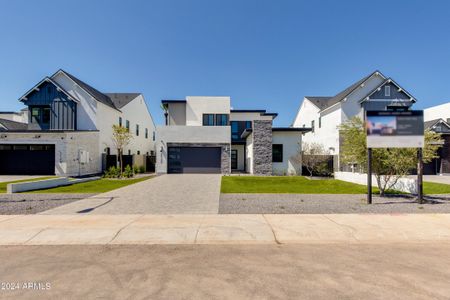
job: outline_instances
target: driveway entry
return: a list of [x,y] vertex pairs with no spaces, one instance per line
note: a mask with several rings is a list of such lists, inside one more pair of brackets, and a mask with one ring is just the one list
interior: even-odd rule
[[135,184],[126,187],[78,201],[43,212],[42,214],[218,214],[221,179],[221,174],[166,174]]

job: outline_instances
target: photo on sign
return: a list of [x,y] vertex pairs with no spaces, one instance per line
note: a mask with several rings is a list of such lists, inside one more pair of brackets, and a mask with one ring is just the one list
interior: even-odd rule
[[378,135],[382,136],[389,135],[396,135],[397,129],[397,120],[396,116],[368,116],[367,118],[366,127],[367,131],[367,135]]

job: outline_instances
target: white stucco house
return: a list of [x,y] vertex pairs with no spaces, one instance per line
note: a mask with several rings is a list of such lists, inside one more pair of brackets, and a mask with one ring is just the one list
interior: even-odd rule
[[230,97],[190,96],[183,100],[162,100],[162,104],[165,110],[165,126],[157,126],[156,143],[156,173],[217,173],[228,174],[232,172],[239,172],[264,175],[281,174],[299,174],[302,168],[293,158],[301,146],[302,134],[310,129],[306,128],[273,127],[273,121],[277,114],[269,113],[264,110],[240,110],[232,109],[230,103]]
[[0,136],[0,174],[53,174],[65,176],[77,176],[100,173],[103,169],[105,155],[117,154],[112,139],[112,126],[116,124],[128,127],[133,134],[133,139],[129,146],[124,150],[124,154],[135,155],[149,155],[155,152],[155,126],[142,93],[103,93],[63,70],[58,70],[55,74],[44,78],[24,94],[19,100],[27,106],[26,115],[26,124],[13,121],[4,126]]
[[322,144],[329,153],[337,156],[337,164],[335,163],[336,168],[341,169],[346,166],[339,166],[339,160],[341,137],[339,130],[339,126],[351,118],[357,116],[364,119],[366,110],[385,110],[401,107],[407,110],[417,101],[412,95],[391,78],[385,76],[378,70],[359,80],[334,96],[305,96],[301,104],[292,125],[296,128],[311,127],[311,131],[305,134],[302,141],[309,143],[314,142]]

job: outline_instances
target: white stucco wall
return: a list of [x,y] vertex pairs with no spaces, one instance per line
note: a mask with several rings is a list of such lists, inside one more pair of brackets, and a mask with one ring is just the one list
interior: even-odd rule
[[156,133],[156,173],[167,173],[167,150],[169,143],[189,143],[230,144],[231,140],[231,131],[230,126],[157,126]]
[[[335,179],[363,185],[367,185],[367,174],[363,173],[343,172],[335,172],[334,175]],[[408,193],[417,194],[417,187],[415,179],[409,178],[400,178],[397,183],[393,187],[393,189],[396,190]],[[372,186],[373,188],[377,187],[376,177],[372,174]]]
[[302,134],[299,132],[288,132],[272,131],[272,144],[283,144],[283,162],[272,162],[273,175],[301,175],[301,164],[297,163],[294,158],[301,150]]
[[230,115],[230,121],[244,121],[263,120],[272,120],[273,118],[273,116],[267,116],[261,115],[261,113],[247,113],[237,112],[231,112]]
[[221,97],[199,96],[187,96],[186,99],[186,126],[201,126],[203,123],[203,114],[209,114],[207,113],[218,114],[230,114],[230,97]]
[[429,121],[441,118],[442,119],[447,120],[450,116],[450,102],[431,107],[424,110],[424,121]]
[[[137,150],[142,154],[151,153],[151,151],[155,151],[155,143],[153,140],[153,134],[156,130],[156,127],[146,104],[144,97],[140,95],[123,107],[121,108],[122,114],[121,114],[123,121],[128,120],[130,121],[130,130],[133,134],[133,138],[129,146],[124,150],[127,154],[130,149],[132,154],[137,154]],[[136,136],[136,124],[139,124],[139,136]],[[148,130],[148,138],[145,138],[145,131],[146,127]],[[118,123],[118,116],[116,121]]]
[[[61,176],[75,176],[101,173],[101,156],[98,150],[99,136],[99,132],[85,132],[75,131],[73,132],[43,132],[38,134],[34,133],[8,133],[6,138],[2,138],[0,141],[1,144],[24,144],[55,145],[55,174]],[[79,163],[79,154],[81,150],[89,152],[89,163]]]
[[233,150],[237,150],[237,170],[244,171],[245,169],[245,145],[232,145],[231,148]]
[[28,123],[28,118],[27,111],[23,112],[17,113],[16,112],[8,113],[0,113],[0,119],[10,120],[11,121],[23,123]]
[[77,126],[78,130],[97,130],[97,117],[99,114],[97,109],[99,102],[92,97],[91,95],[81,88],[73,81],[63,73],[57,73],[52,79],[62,87],[66,91],[76,99],[80,101],[77,105]]
[[252,174],[253,174],[253,139],[252,134],[250,134],[247,136],[246,143],[246,172]]

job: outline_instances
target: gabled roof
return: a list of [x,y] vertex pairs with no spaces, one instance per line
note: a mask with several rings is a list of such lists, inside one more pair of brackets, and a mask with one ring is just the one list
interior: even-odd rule
[[141,94],[139,93],[105,93],[105,95],[109,97],[113,104],[116,108],[120,109],[132,101]]
[[394,85],[405,94],[409,97],[412,102],[416,102],[416,99],[409,93],[404,89],[396,82],[391,78],[387,78],[379,85],[375,88],[365,97],[360,101],[360,103],[365,101],[369,99],[374,93],[378,91],[385,85],[389,83],[393,84]]
[[[0,131],[19,130],[25,130],[28,128],[28,124],[4,119],[0,119]],[[4,128],[6,129],[3,129]]]
[[450,129],[450,124],[448,123],[444,120],[440,118],[438,119],[431,120],[424,122],[424,128],[427,129],[431,129],[436,125],[440,123],[444,124],[444,125]]
[[359,87],[365,83],[370,78],[375,75],[379,75],[386,78],[380,71],[377,70],[366,76],[349,86],[334,96],[330,97],[304,97],[309,100],[321,110],[328,108],[342,101],[343,100]]
[[102,93],[88,84],[67,72],[61,69],[60,68],[53,76],[52,74],[52,78],[60,72],[64,74],[77,84],[78,86],[84,90],[89,94],[95,99],[100,102],[110,107],[118,110],[118,109],[114,104],[112,100],[106,95]]
[[71,95],[66,91],[57,83],[51,78],[47,77],[46,77],[39,82],[32,88],[25,93],[24,95],[19,98],[19,102],[20,101],[24,102],[22,101],[26,100],[27,96],[35,90],[37,90],[44,82],[48,82],[54,85],[58,90],[59,91],[63,92],[68,98],[77,102],[79,102],[79,99]]

